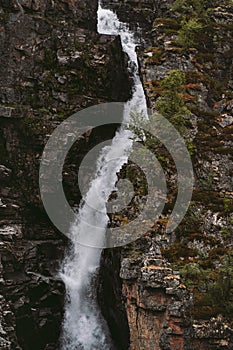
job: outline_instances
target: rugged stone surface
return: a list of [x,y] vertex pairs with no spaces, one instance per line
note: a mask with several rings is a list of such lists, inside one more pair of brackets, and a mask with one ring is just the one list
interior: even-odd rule
[[[123,258],[120,277],[123,279],[123,294],[126,300],[126,307],[130,330],[131,341],[130,348],[135,349],[145,349],[160,348],[160,344],[164,349],[164,344],[170,349],[183,348],[184,344],[183,334],[186,327],[183,316],[184,309],[184,305],[190,303],[189,297],[186,289],[181,282],[179,275],[174,274],[170,266],[165,263],[161,255],[152,255],[146,254],[135,261],[130,258]],[[139,266],[137,277],[134,270],[137,263]],[[142,260],[145,266],[139,267]],[[130,273],[133,267],[133,273]]]
[[[219,302],[205,299],[208,291],[206,280],[200,277],[206,269],[214,287],[219,269],[226,267],[221,259],[232,249],[232,118],[232,6],[220,6],[212,11],[212,19],[216,22],[213,52],[209,55],[192,46],[185,52],[177,43],[177,30],[179,26],[174,20],[177,14],[171,13],[168,2],[155,0],[129,1],[111,1],[120,19],[129,22],[130,27],[142,37],[139,58],[142,78],[150,107],[154,105],[161,93],[160,82],[170,69],[179,69],[186,73],[184,101],[192,108],[192,125],[189,136],[194,146],[192,156],[195,169],[195,188],[191,208],[179,229],[172,235],[165,234],[165,227],[172,207],[170,202],[151,232],[145,234],[142,239],[122,249],[108,250],[103,253],[100,277],[99,300],[115,341],[119,349],[171,350],[220,349],[233,349],[233,332],[227,304],[224,309],[224,303],[229,301],[223,292]],[[5,349],[58,349],[64,299],[64,287],[59,278],[58,270],[68,241],[54,229],[43,211],[38,188],[38,167],[43,148],[50,134],[63,119],[80,109],[100,102],[125,100],[129,97],[130,84],[125,67],[125,58],[122,53],[119,38],[96,35],[96,17],[97,1],[62,0],[58,1],[3,0],[0,9],[0,73],[2,78],[0,85],[0,293],[0,348]],[[72,186],[75,182],[77,166],[84,151],[107,132],[102,130],[101,135],[95,132],[83,139],[74,151],[76,167],[68,159],[64,175],[64,187],[72,205],[77,204],[80,194]],[[173,22],[167,22],[155,17],[172,17]]]
[[[40,198],[38,181],[39,177],[38,169],[44,146],[52,132],[65,118],[81,109],[101,102],[112,101],[126,101],[130,95],[130,81],[127,71],[127,57],[123,54],[119,38],[115,37],[97,35],[96,30],[96,21],[97,1],[39,1],[12,0],[1,1],[0,8],[0,144],[0,321],[0,349],[58,349],[63,313],[65,290],[58,273],[68,240],[54,228],[45,214]],[[87,150],[100,138],[111,136],[115,128],[102,130],[94,130],[81,140],[72,150],[71,154],[68,158],[64,172],[64,183],[67,196],[73,205],[78,204],[80,196],[75,183],[78,163]]]
[[[107,294],[110,301],[103,304],[103,312],[110,325],[115,325],[115,337],[124,341],[120,348],[137,350],[142,349],[184,349],[186,340],[183,334],[189,334],[191,329],[191,324],[189,316],[189,311],[193,303],[192,296],[182,282],[179,272],[173,271],[170,265],[161,255],[156,235],[153,235],[147,235],[136,242],[122,249],[118,249],[118,254],[115,250],[109,251],[105,251],[100,275],[102,285],[100,292],[101,295]],[[128,324],[122,321],[125,319],[125,312],[126,312]],[[130,338],[126,337],[128,326],[129,330]],[[115,319],[115,309],[118,313]],[[118,270],[120,262],[120,276]],[[112,284],[113,288],[109,288]],[[102,298],[100,301],[102,306]]]
[[122,281],[119,277],[120,268],[121,264],[121,253],[119,249],[109,250],[111,249],[105,251],[105,253],[102,258],[98,284],[98,295],[99,303],[102,309],[102,313],[108,322],[113,340],[116,345],[118,349],[128,349],[130,340],[129,326],[122,292]]
[[[125,99],[125,92],[129,90],[128,79],[124,68],[119,38],[96,35],[96,5],[94,1],[87,11],[82,2],[72,2],[66,1],[55,4],[51,1],[41,3],[36,13],[28,11],[28,13],[14,12],[11,7],[2,8],[1,17],[1,93],[0,98],[1,102],[0,111],[2,117],[22,117],[26,112],[30,115],[55,114],[61,118],[69,116],[69,114],[89,105],[109,99],[114,100]],[[119,70],[113,70],[117,64]],[[125,89],[118,88],[124,84]],[[86,16],[90,16],[88,22]]]
[[[157,12],[154,7],[161,2],[145,1],[112,1],[111,5],[122,20],[129,21],[132,30],[141,25],[143,41],[138,53],[143,83],[150,107],[153,108],[161,93],[160,83],[169,71],[174,69],[185,72],[186,80],[182,97],[191,112],[191,124],[186,136],[192,144],[191,154],[195,173],[195,187],[190,208],[179,228],[170,236],[164,233],[174,197],[167,206],[151,232],[147,232],[144,238],[129,246],[110,253],[105,251],[103,255],[103,263],[101,275],[102,287],[105,293],[111,282],[119,287],[110,296],[118,302],[107,310],[103,307],[105,315],[111,325],[116,305],[121,305],[121,317],[124,317],[123,304],[126,311],[130,336],[128,343],[129,349],[180,349],[194,350],[199,349],[231,349],[233,340],[232,315],[230,307],[232,298],[232,286],[230,281],[224,292],[222,273],[225,277],[230,273],[232,261],[225,257],[232,255],[233,184],[232,179],[232,61],[232,5],[221,5],[210,12],[211,20],[208,35],[203,35],[202,45],[184,50],[178,42],[178,31],[180,26],[176,18],[179,14],[172,12],[167,1]],[[171,163],[165,170],[170,187],[174,186],[174,170]],[[165,152],[159,159],[169,165],[169,161]],[[125,334],[127,327],[118,327],[118,334]],[[109,264],[111,254],[112,262],[118,256],[117,264]],[[118,268],[120,272],[116,282],[117,272]]]
[[[117,13],[120,20],[128,24],[130,28],[136,32],[143,42],[144,40],[148,40],[151,32],[151,24],[156,16],[160,17],[161,15],[169,12],[168,3],[172,3],[167,1],[161,0],[162,1],[152,0],[134,0],[130,1],[126,0],[113,0],[109,1],[107,0],[103,0],[102,3],[104,7],[110,8]],[[144,34],[147,36],[142,35],[142,29]]]

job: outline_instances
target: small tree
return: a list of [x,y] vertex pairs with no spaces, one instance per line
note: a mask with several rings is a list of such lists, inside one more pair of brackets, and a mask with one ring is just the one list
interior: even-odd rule
[[176,0],[172,6],[172,10],[177,11],[186,16],[189,18],[194,17],[204,18],[207,14],[207,10],[214,7],[218,5],[218,4],[217,0]]
[[213,305],[218,306],[223,309],[225,313],[231,316],[233,311],[233,256],[232,252],[227,253],[229,254],[224,255],[221,261],[221,266],[218,271],[218,275],[217,279],[214,284],[210,285],[208,291],[211,297]]
[[190,47],[195,46],[199,43],[200,37],[200,32],[203,30],[204,26],[198,19],[192,18],[187,21],[185,20],[182,21],[182,26],[180,30],[178,32],[178,40],[180,44],[185,48],[183,49],[187,49]]
[[185,73],[179,70],[170,70],[167,74],[163,80],[161,81],[160,86],[162,89],[161,97],[158,98],[155,104],[155,109],[159,112],[165,117],[180,131],[184,131],[185,126],[187,122],[187,118],[190,116],[190,112],[186,106],[180,94],[183,90],[183,86],[185,82]]

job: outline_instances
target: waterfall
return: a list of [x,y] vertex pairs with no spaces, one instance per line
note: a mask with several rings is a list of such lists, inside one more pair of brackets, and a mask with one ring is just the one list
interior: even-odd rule
[[[88,191],[80,206],[76,221],[71,228],[71,235],[72,246],[63,262],[61,276],[65,284],[67,293],[63,325],[62,346],[62,350],[107,350],[114,349],[108,329],[105,321],[101,314],[97,301],[96,292],[96,279],[100,262],[101,249],[94,248],[80,245],[78,238],[83,235],[90,229],[90,225],[96,228],[94,234],[96,246],[101,246],[105,238],[105,232],[109,219],[107,213],[106,204],[111,193],[115,189],[115,185],[117,181],[117,173],[127,161],[129,152],[132,146],[131,132],[122,127],[117,132],[110,145],[103,148],[97,162],[97,168],[96,177],[92,181]],[[132,98],[125,104],[124,115],[124,122],[129,121],[129,115],[131,110],[146,111],[146,101],[142,85],[139,77],[137,57],[135,50],[136,46],[136,42],[133,33],[128,29],[127,25],[119,21],[116,14],[110,10],[101,8],[103,7],[99,3],[98,14],[98,31],[100,34],[115,35],[120,35],[123,49],[127,54],[129,58],[129,67],[134,78],[134,89]]]

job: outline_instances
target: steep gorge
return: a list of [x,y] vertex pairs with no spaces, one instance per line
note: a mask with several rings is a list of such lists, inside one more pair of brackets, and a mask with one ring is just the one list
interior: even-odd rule
[[[62,281],[56,277],[68,242],[66,238],[55,229],[47,217],[40,199],[38,183],[39,175],[39,165],[44,146],[49,136],[59,123],[74,112],[91,105],[108,101],[123,101],[129,99],[131,83],[127,71],[127,60],[122,51],[119,38],[96,34],[97,16],[97,2],[67,1],[57,2],[49,1],[13,1],[1,3],[1,84],[0,128],[1,132],[0,148],[1,164],[0,172],[1,184],[0,206],[1,224],[1,262],[0,266],[1,280],[0,292],[1,296],[1,333],[0,344],[1,349],[57,349],[61,329],[65,291]],[[64,188],[72,206],[80,201],[80,194],[75,183],[78,164],[87,150],[105,138],[112,137],[115,131],[113,127],[100,128],[78,142],[69,155],[64,171]]]
[[[161,107],[167,113],[169,102],[166,93],[171,97],[176,83],[168,78],[170,73],[181,77],[181,71],[185,78],[177,99],[190,115],[184,136],[191,154],[195,172],[195,187],[190,208],[178,229],[169,236],[165,231],[169,216],[174,204],[176,193],[174,189],[173,166],[168,154],[160,148],[159,160],[163,163],[171,189],[167,205],[160,219],[155,222],[154,228],[141,239],[129,246],[117,251],[106,251],[103,255],[100,298],[111,290],[110,302],[103,301],[103,312],[114,328],[116,337],[120,333],[124,313],[114,316],[122,308],[126,310],[128,323],[124,328],[122,336],[129,330],[130,336],[128,340],[131,349],[232,349],[232,286],[231,282],[232,246],[232,111],[232,5],[223,3],[218,7],[212,4],[208,14],[209,18],[199,35],[188,38],[184,46],[185,27],[182,21],[182,9],[177,10],[170,8],[175,2],[164,2],[146,1],[112,1],[112,5],[121,19],[129,17],[131,25],[134,29],[142,23],[143,43],[138,51],[141,73],[150,108]],[[176,127],[183,133],[183,120],[177,114]],[[172,88],[167,88],[163,81],[173,83]]]
[[[179,229],[170,236],[164,233],[171,205],[167,205],[162,217],[155,223],[154,230],[148,233],[140,240],[124,248],[104,251],[99,282],[99,301],[115,341],[119,349],[186,349],[231,349],[233,345],[233,330],[228,312],[230,296],[216,302],[208,288],[208,283],[216,284],[220,269],[226,268],[221,259],[232,251],[232,82],[232,6],[226,5],[214,8],[211,15],[215,24],[213,53],[191,45],[185,52],[176,40],[180,26],[177,13],[170,11],[169,2],[161,1],[125,1],[117,0],[110,4],[122,21],[128,22],[134,31],[140,26],[142,30],[137,34],[143,38],[138,53],[142,77],[150,108],[154,106],[161,93],[160,82],[172,68],[186,72],[185,91],[182,92],[185,103],[190,107],[192,115],[189,139],[196,176],[194,194],[190,210]],[[96,34],[96,22],[97,2],[64,1],[12,1],[1,1],[0,20],[1,78],[0,107],[0,177],[1,181],[0,198],[1,239],[0,322],[0,348],[5,349],[59,349],[58,340],[63,317],[64,287],[56,275],[68,242],[51,224],[45,214],[39,197],[38,182],[38,169],[40,157],[49,135],[60,122],[74,112],[91,105],[107,101],[126,101],[130,96],[131,83],[126,69],[128,60],[122,52],[119,38]],[[108,134],[113,136],[114,130],[94,130],[90,137],[81,140],[70,156],[64,172],[64,184],[71,206],[78,203],[80,195],[75,185],[77,167],[84,152]],[[217,292],[217,298],[224,298],[221,291]],[[162,162],[169,163],[164,153]],[[103,4],[110,6],[107,0]]]

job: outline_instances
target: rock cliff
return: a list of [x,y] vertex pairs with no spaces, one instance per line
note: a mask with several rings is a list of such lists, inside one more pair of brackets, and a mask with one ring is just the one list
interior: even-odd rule
[[[99,301],[118,349],[172,350],[219,349],[233,349],[232,309],[232,212],[233,206],[232,125],[233,89],[232,64],[232,7],[231,3],[211,4],[207,20],[183,21],[183,14],[190,16],[189,10],[172,7],[175,1],[152,0],[130,1],[111,1],[110,6],[116,11],[120,19],[128,23],[141,39],[138,55],[143,83],[149,106],[153,108],[166,97],[163,82],[170,70],[184,73],[183,85],[177,87],[179,104],[190,112],[184,133],[182,117],[176,119],[177,126],[184,134],[195,169],[195,187],[190,208],[178,229],[171,236],[164,233],[176,196],[173,164],[164,149],[160,157],[170,188],[169,197],[162,216],[155,223],[153,230],[144,234],[141,239],[125,247],[103,252],[99,283]],[[0,349],[58,349],[65,291],[57,273],[68,242],[49,222],[39,197],[38,180],[38,167],[43,148],[54,128],[69,115],[83,108],[105,101],[124,101],[129,98],[131,83],[125,68],[127,59],[122,52],[119,38],[96,34],[96,21],[97,1],[64,0],[60,1],[1,0],[0,8],[0,180]],[[80,195],[75,185],[77,166],[86,150],[105,134],[106,130],[100,134],[94,130],[89,139],[82,139],[67,160],[64,173],[64,186],[71,205],[78,204]],[[109,7],[109,2],[104,0],[104,4]]]
[[[130,83],[126,67],[127,59],[122,52],[119,38],[98,35],[96,29],[97,1],[11,0],[0,2],[0,72],[1,76],[0,89],[0,268],[0,349],[58,349],[58,343],[62,322],[65,291],[57,273],[68,241],[52,225],[43,210],[43,206],[40,200],[38,182],[39,177],[38,170],[43,148],[49,136],[58,124],[73,113],[88,106],[107,101],[126,101],[130,94]],[[75,167],[68,158],[64,178],[64,184],[67,195],[72,204],[79,202],[80,195],[73,181],[76,177],[78,162],[88,148],[95,144],[96,140],[112,134],[113,130],[92,131],[88,138],[83,138],[72,151],[76,158],[72,160],[77,165]]]
[[[150,108],[158,109],[173,121],[185,139],[193,162],[195,174],[195,183],[193,195],[189,210],[179,228],[171,235],[165,234],[165,228],[176,198],[173,164],[166,151],[160,149],[158,156],[163,166],[170,189],[168,200],[162,215],[155,223],[154,229],[137,242],[115,252],[104,252],[103,257],[101,294],[111,293],[110,301],[115,298],[117,303],[103,305],[103,311],[110,324],[115,327],[116,336],[122,332],[122,337],[131,349],[231,349],[233,345],[232,311],[232,214],[233,194],[232,171],[232,114],[233,110],[232,97],[232,5],[225,1],[220,4],[207,3],[207,8],[194,8],[195,13],[191,15],[182,1],[161,2],[155,1],[112,1],[111,5],[123,21],[129,19],[130,25],[134,30],[141,27],[138,33],[143,39],[138,49],[138,55],[143,83]],[[172,89],[166,86],[176,74],[184,79],[174,101],[178,106],[171,106]],[[124,308],[117,320],[113,317],[116,307],[119,311],[119,305]],[[181,106],[188,116],[188,122],[184,121],[179,113]],[[188,27],[194,25],[193,18],[200,25],[199,30]],[[128,324],[123,328],[124,310],[126,311]],[[167,106],[171,107],[174,115],[169,115]],[[130,337],[124,338],[128,326]],[[110,288],[111,283],[117,287]],[[109,263],[115,260],[115,265]]]

